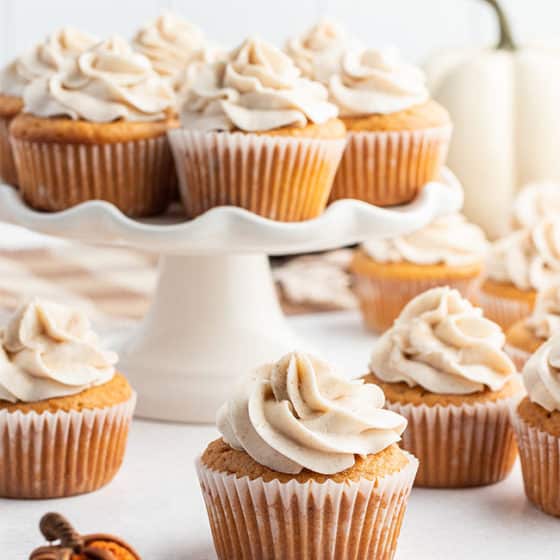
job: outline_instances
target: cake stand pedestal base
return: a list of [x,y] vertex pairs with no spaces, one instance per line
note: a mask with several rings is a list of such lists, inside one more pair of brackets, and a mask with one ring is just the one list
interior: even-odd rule
[[233,381],[241,375],[250,373],[257,365],[275,360],[297,347],[297,341],[280,309],[266,255],[173,256],[161,257],[158,287],[151,307],[144,321],[132,337],[117,344],[120,357],[119,367],[130,380],[138,395],[137,416],[185,422],[213,422],[217,409],[231,394]]

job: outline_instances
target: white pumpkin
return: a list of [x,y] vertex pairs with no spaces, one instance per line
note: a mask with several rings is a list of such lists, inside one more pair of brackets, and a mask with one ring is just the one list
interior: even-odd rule
[[468,49],[445,52],[435,56],[426,65],[429,86],[433,96],[449,110],[454,123],[454,134],[451,145],[448,164],[462,181],[465,189],[465,213],[469,219],[482,226],[492,239],[508,231],[511,206],[516,190],[524,183],[551,180],[560,181],[560,47],[550,45],[536,44],[519,47],[514,42],[507,19],[497,0],[485,0],[493,8],[499,21],[500,39],[496,49]]

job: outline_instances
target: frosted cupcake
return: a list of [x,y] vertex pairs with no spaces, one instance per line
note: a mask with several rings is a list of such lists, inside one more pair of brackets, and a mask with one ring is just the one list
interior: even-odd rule
[[529,500],[546,513],[560,517],[560,347],[560,335],[556,334],[536,351],[527,362],[523,371],[523,380],[528,396],[524,398],[516,408],[512,416],[521,461],[525,490]]
[[447,154],[451,133],[451,120],[446,110],[429,98],[424,76],[420,69],[402,62],[396,49],[349,50],[342,59],[342,71],[329,79],[330,98],[339,108],[341,117],[348,131],[348,143],[335,180],[331,199],[356,198],[382,207],[410,202],[425,184],[438,177]]
[[349,37],[345,29],[336,22],[327,19],[323,19],[299,37],[293,37],[286,42],[285,51],[301,71],[304,77],[327,84],[332,75],[340,72],[342,58],[345,51],[352,46],[357,46],[357,41]]
[[503,350],[505,337],[499,326],[483,317],[481,310],[474,307],[456,291],[443,287],[430,290],[418,296],[407,305],[392,327],[377,341],[370,363],[370,373],[364,380],[379,385],[386,395],[388,409],[403,415],[408,421],[408,430],[403,436],[402,447],[418,457],[420,464],[416,485],[431,487],[466,487],[495,483],[506,477],[513,466],[517,453],[509,420],[509,408],[521,391],[514,364]]
[[531,228],[535,226],[544,219],[556,219],[560,214],[560,185],[553,183],[543,182],[541,183],[532,183],[524,187],[515,199],[512,214],[512,224],[515,229],[520,229]]
[[505,330],[509,329],[514,323],[525,318],[532,312],[538,291],[560,282],[560,219],[542,220],[533,228],[514,232],[492,244],[486,267],[487,277],[483,283],[479,295],[479,302],[487,317],[496,322]]
[[135,52],[123,39],[113,37],[80,55],[71,69],[33,82],[24,90],[24,112],[13,120],[10,129],[22,195],[29,205],[39,210],[58,211],[92,199],[110,201],[127,215],[137,217],[157,214],[164,211],[171,199],[174,177],[173,161],[166,134],[167,130],[177,124],[174,118],[175,98],[173,90],[153,69],[147,58]]
[[9,126],[14,117],[20,112],[23,106],[23,90],[32,80],[50,75],[66,68],[81,53],[91,47],[99,40],[95,37],[70,27],[58,29],[29,51],[18,57],[0,72],[0,180],[12,185],[18,185],[17,174],[9,139]]
[[507,338],[506,350],[520,372],[529,358],[540,346],[555,334],[560,332],[560,285],[556,285],[538,293],[534,310],[530,316],[513,324],[507,332]]
[[218,427],[223,437],[209,444],[196,465],[219,560],[259,558],[290,560],[305,558],[393,558],[409,494],[418,465],[416,459],[395,445],[406,426],[405,418],[382,408],[385,397],[378,387],[344,379],[335,374],[326,363],[301,353],[291,353],[278,362],[261,367],[239,387],[218,413]]
[[299,221],[313,218],[322,213],[327,203],[333,180],[345,143],[345,127],[337,117],[337,108],[327,101],[327,91],[321,84],[304,79],[289,57],[273,46],[254,38],[247,40],[228,55],[227,61],[198,65],[196,73],[190,72],[190,86],[181,104],[181,129],[169,132],[179,177],[182,199],[188,215],[195,217],[214,207],[228,205],[240,207],[271,219],[283,221]]
[[487,243],[483,231],[458,213],[439,218],[419,231],[402,236],[386,239],[375,239],[364,243],[356,252],[350,268],[352,273],[354,290],[358,297],[366,327],[377,332],[382,332],[389,328],[408,302],[420,293],[434,287],[447,285],[460,291],[463,296],[471,299],[477,292],[482,273]]
[[16,311],[7,324],[0,338],[0,497],[17,498],[46,498],[63,497],[93,491],[110,482],[119,469],[123,459],[136,397],[125,378],[115,371],[116,355],[101,349],[86,317],[81,313],[65,306],[35,299]]

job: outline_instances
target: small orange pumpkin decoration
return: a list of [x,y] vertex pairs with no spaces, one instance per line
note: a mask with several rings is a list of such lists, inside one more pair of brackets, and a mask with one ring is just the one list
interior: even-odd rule
[[[127,543],[115,536],[106,534],[80,535],[68,521],[61,515],[57,513],[47,513],[42,518],[39,526],[41,532],[50,545],[38,548],[30,554],[30,560],[141,560],[139,554]],[[59,544],[52,544],[57,540]]]

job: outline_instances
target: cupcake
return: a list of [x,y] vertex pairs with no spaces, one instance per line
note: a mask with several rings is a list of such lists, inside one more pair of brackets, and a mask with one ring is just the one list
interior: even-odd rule
[[402,439],[402,447],[418,457],[420,464],[416,485],[428,487],[465,487],[492,484],[505,478],[512,469],[517,453],[509,420],[509,411],[512,401],[518,397],[521,390],[514,365],[503,349],[505,337],[499,326],[483,317],[482,312],[461,296],[458,291],[440,286],[418,296],[407,305],[392,327],[378,341],[374,349],[366,382],[378,384],[386,394],[387,408],[407,418],[408,428]]
[[254,38],[245,41],[227,56],[227,61],[197,65],[190,74],[190,85],[181,103],[181,128],[169,132],[179,177],[182,198],[188,217],[195,217],[214,207],[228,205],[240,207],[270,219],[282,221],[299,221],[314,218],[322,213],[328,201],[333,179],[345,144],[345,129],[343,123],[336,118],[338,111],[327,99],[327,90],[320,84],[303,78],[289,57],[273,46]]
[[356,252],[350,267],[354,290],[359,300],[365,326],[374,332],[382,332],[389,328],[408,302],[419,294],[434,287],[447,285],[460,291],[464,297],[473,298],[477,291],[482,272],[487,244],[483,231],[477,226],[468,222],[461,214],[452,214],[439,218],[420,230],[406,235],[385,239],[375,239],[365,242]]
[[512,226],[516,229],[522,229],[531,228],[538,224],[542,219],[553,219],[560,215],[560,185],[555,183],[544,182],[540,183],[531,183],[524,187],[517,196],[514,202],[512,216]]
[[384,395],[378,387],[344,379],[335,374],[327,364],[306,354],[292,353],[277,362],[260,368],[242,384],[218,413],[218,427],[223,437],[209,444],[197,463],[198,473],[219,560],[262,558],[284,560],[311,558],[364,558],[391,559],[394,555],[407,501],[417,468],[418,461],[396,445],[406,425],[405,418],[383,409]]
[[349,50],[344,56],[341,71],[329,79],[330,100],[339,107],[341,117],[348,131],[348,143],[333,185],[332,200],[351,198],[382,206],[396,205],[412,201],[425,184],[439,177],[440,170],[446,158],[451,134],[451,122],[447,111],[429,97],[423,73],[417,68],[402,62],[394,49]]
[[304,77],[327,84],[332,75],[340,72],[342,58],[345,51],[353,46],[357,46],[357,41],[348,36],[344,28],[336,22],[327,19],[323,19],[308,30],[300,37],[293,37],[286,42],[285,51],[300,70]]
[[165,12],[156,19],[140,29],[135,35],[132,41],[133,48],[144,55],[150,60],[155,71],[170,83],[173,88],[178,89],[180,85],[182,75],[189,65],[195,62],[207,62],[219,58],[219,52],[217,48],[210,45],[199,28],[170,12]]
[[176,99],[173,90],[154,70],[146,57],[133,51],[123,39],[114,37],[81,54],[70,70],[35,80],[24,91],[24,111],[11,122],[10,131],[22,196],[29,205],[38,210],[59,211],[89,200],[103,200],[113,203],[125,214],[135,217],[154,215],[165,210],[171,198],[174,172],[173,161],[166,134],[167,130],[176,124],[173,114]]
[[486,266],[487,277],[482,284],[479,294],[479,302],[487,317],[496,322],[505,330],[509,329],[514,323],[527,317],[533,310],[538,291],[560,282],[560,220],[556,219],[550,220],[541,220],[534,228],[514,232],[492,244]]
[[17,310],[1,333],[0,344],[0,497],[40,499],[69,496],[93,491],[109,483],[120,468],[125,451],[127,437],[135,402],[135,396],[125,377],[115,371],[116,355],[101,349],[86,317],[81,313],[62,305],[33,299]]
[[32,49],[14,60],[0,72],[0,182],[4,182],[14,186],[18,184],[17,173],[9,138],[9,126],[14,117],[23,109],[23,90],[32,80],[51,75],[64,69],[81,53],[94,45],[99,40],[95,37],[72,28],[66,27],[56,31]]
[[529,358],[539,347],[556,333],[560,332],[560,285],[555,285],[541,292],[537,296],[534,310],[530,316],[513,324],[506,334],[506,350],[520,372]]
[[528,394],[514,410],[512,416],[520,457],[526,495],[532,503],[548,514],[560,517],[560,342],[560,335],[556,334],[538,349],[527,362],[523,371],[523,381]]

